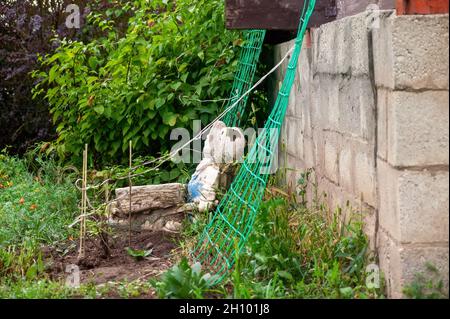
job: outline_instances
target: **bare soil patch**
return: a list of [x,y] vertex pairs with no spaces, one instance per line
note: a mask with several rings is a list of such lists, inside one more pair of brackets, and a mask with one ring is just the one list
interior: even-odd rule
[[[82,284],[92,283],[98,285],[112,282],[146,280],[158,276],[173,265],[175,253],[179,239],[179,235],[161,231],[132,231],[131,245],[129,244],[128,231],[117,229],[114,234],[108,238],[109,256],[106,256],[101,246],[100,239],[90,239],[86,241],[85,252],[85,258],[78,260],[78,245],[73,242],[68,242],[57,247],[44,247],[43,252],[44,258],[48,266],[47,271],[51,278],[57,280],[65,279],[68,274],[65,272],[67,265],[77,265],[80,269],[80,279]],[[129,247],[136,250],[153,250],[149,257],[138,260],[127,253],[126,248]]]

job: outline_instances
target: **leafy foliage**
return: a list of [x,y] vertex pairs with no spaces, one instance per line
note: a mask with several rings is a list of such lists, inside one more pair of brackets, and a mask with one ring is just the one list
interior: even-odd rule
[[152,250],[135,250],[131,248],[127,247],[126,250],[129,255],[137,260],[141,260],[145,258],[150,256],[152,252]]
[[283,199],[274,199],[264,203],[260,212],[256,226],[247,246],[247,251],[241,256],[233,276],[234,296],[240,298],[284,298],[288,297],[303,298],[371,298],[380,296],[380,291],[367,289],[365,285],[365,267],[368,261],[367,248],[367,239],[363,232],[361,224],[357,223],[344,224],[340,219],[339,211],[330,216],[324,205],[315,209],[302,206],[294,206]]
[[160,298],[190,299],[192,298],[203,299],[208,292],[211,292],[211,289],[216,278],[208,273],[202,272],[200,263],[196,263],[191,267],[185,257],[181,262],[166,272],[163,276],[160,281],[155,281],[153,284],[157,291]]
[[44,266],[41,255],[36,246],[31,242],[26,242],[19,246],[0,247],[0,278],[23,279],[31,280],[43,272]]
[[[208,123],[222,106],[216,102],[202,103],[197,100],[224,98],[228,94],[236,65],[236,55],[240,43],[236,34],[225,30],[223,18],[223,0],[201,0],[197,1],[179,0],[157,0],[152,2],[144,1],[122,1],[120,7],[116,6],[103,12],[93,10],[87,18],[88,27],[95,30],[101,35],[87,42],[58,39],[59,47],[54,54],[40,59],[44,71],[36,71],[33,75],[41,81],[35,88],[35,97],[44,94],[57,127],[58,138],[54,147],[61,156],[79,156],[84,143],[89,143],[96,163],[119,159],[124,156],[128,148],[128,141],[132,140],[135,152],[155,154],[169,149],[168,141],[171,128],[177,127],[189,127],[193,119],[201,119],[203,123]],[[128,27],[124,34],[114,21],[129,14]]]

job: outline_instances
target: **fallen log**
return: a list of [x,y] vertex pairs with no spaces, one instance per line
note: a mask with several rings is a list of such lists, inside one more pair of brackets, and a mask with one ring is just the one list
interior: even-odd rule
[[[186,202],[186,188],[185,184],[175,183],[170,184],[154,185],[138,186],[132,187],[131,196],[131,215],[150,213],[156,210],[166,209],[170,208],[183,206]],[[129,214],[130,199],[129,192],[129,187],[115,189],[116,200],[111,204],[111,212],[115,215],[120,215],[125,216]]]

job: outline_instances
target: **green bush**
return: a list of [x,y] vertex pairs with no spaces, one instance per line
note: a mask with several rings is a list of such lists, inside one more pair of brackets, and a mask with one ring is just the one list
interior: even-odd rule
[[[150,1],[111,1],[114,5],[105,12],[91,11],[85,28],[100,34],[88,43],[57,38],[59,46],[54,54],[41,58],[41,70],[33,72],[40,81],[35,88],[35,96],[44,94],[50,106],[50,110],[57,128],[58,138],[47,151],[56,150],[60,156],[80,158],[84,144],[88,142],[95,163],[117,162],[126,156],[129,140],[133,142],[135,153],[144,154],[155,154],[171,149],[168,141],[171,128],[177,127],[189,127],[194,119],[201,119],[204,124],[210,122],[222,105],[216,102],[202,103],[198,100],[226,98],[232,85],[233,74],[237,64],[237,53],[240,45],[239,34],[225,30],[222,0],[156,0]],[[128,27],[124,33],[115,20],[122,21],[128,16]]]

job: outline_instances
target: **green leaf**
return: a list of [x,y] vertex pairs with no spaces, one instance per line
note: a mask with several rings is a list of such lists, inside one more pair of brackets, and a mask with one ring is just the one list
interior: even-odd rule
[[172,84],[171,87],[173,90],[177,91],[180,87],[182,84],[181,82],[179,82]]
[[97,66],[97,61],[96,57],[90,57],[88,61],[89,66],[93,69],[95,69]]
[[186,83],[189,73],[185,73],[181,75],[180,79],[185,83]]
[[99,106],[94,107],[94,110],[97,114],[102,115],[104,113],[105,109],[103,105],[99,105]]
[[129,255],[133,257],[137,260],[141,260],[151,255],[152,251],[153,251],[152,249],[148,250],[135,250],[128,247],[127,246],[126,251]]
[[50,84],[54,81],[57,74],[58,66],[59,65],[57,65],[53,66],[50,70],[48,80],[49,84]]
[[165,112],[163,116],[163,123],[172,127],[175,126],[177,119],[178,115],[171,112]]
[[343,287],[345,288],[340,288],[340,294],[341,294],[343,298],[351,298],[353,295],[353,289],[350,287]]
[[293,281],[293,277],[292,274],[286,271],[277,271],[278,276],[282,278],[287,279],[289,281]]
[[178,70],[181,74],[188,66],[188,64],[186,63],[181,64],[178,68]]
[[157,98],[155,101],[155,105],[157,109],[161,108],[165,103],[165,99],[163,98]]

